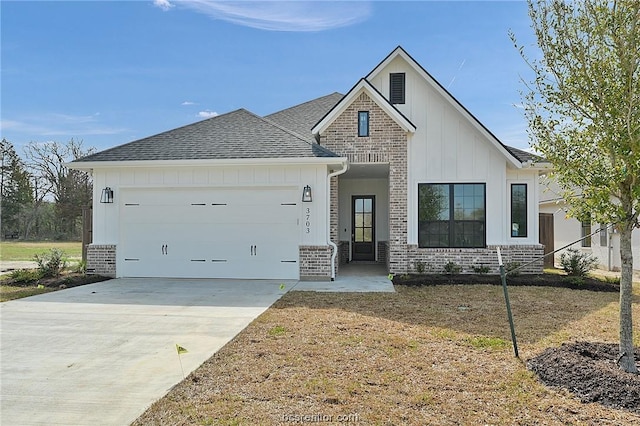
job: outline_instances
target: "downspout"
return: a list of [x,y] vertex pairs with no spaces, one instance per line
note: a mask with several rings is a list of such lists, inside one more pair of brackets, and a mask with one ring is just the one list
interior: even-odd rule
[[327,181],[327,209],[328,229],[327,240],[328,244],[332,247],[331,264],[331,281],[335,281],[335,261],[338,253],[338,248],[336,244],[331,240],[331,178],[339,175],[344,173],[348,170],[349,166],[348,162],[344,161],[342,164],[342,169],[333,172],[328,174]]

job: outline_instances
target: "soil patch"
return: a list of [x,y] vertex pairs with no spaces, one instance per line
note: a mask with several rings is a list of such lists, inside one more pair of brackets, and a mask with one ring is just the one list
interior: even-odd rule
[[[620,370],[617,365],[619,347],[615,344],[580,342],[566,343],[558,347],[547,349],[539,355],[528,362],[528,368],[537,374],[544,383],[549,386],[565,388],[581,399],[583,403],[595,402],[614,408],[622,408],[640,414],[640,375],[626,373]],[[640,350],[635,348],[635,359],[640,361]]]
[[[536,286],[562,288],[607,292],[619,292],[620,287],[618,282],[603,281],[592,277],[574,277],[556,274],[536,274],[532,275],[519,275],[513,276],[507,275],[507,286]],[[501,277],[498,275],[476,274],[410,274],[394,276],[393,281],[394,285],[417,286],[458,285],[467,285],[482,284],[501,285]]]

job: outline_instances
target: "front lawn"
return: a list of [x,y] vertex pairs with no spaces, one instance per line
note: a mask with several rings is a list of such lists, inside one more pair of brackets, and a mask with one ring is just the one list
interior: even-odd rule
[[0,241],[0,260],[5,261],[33,261],[35,255],[50,251],[50,249],[56,248],[63,251],[70,258],[82,258],[82,242],[61,242],[53,241],[33,242],[11,241]]
[[[238,425],[299,423],[396,425],[521,424],[640,424],[640,406],[630,409],[613,408],[596,403],[583,403],[568,391],[543,385],[526,366],[526,361],[543,353],[545,349],[576,341],[616,342],[618,338],[618,295],[613,292],[578,291],[564,288],[519,286],[509,289],[521,359],[514,358],[501,286],[494,285],[442,285],[433,286],[397,286],[397,294],[369,294],[290,292],[211,358],[144,413],[134,425],[167,424],[177,425],[208,424]],[[640,319],[640,287],[634,289],[634,317]],[[636,345],[640,346],[640,335],[636,334]]]

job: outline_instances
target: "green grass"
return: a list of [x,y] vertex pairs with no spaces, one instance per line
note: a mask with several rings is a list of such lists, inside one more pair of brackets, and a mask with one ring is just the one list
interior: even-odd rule
[[52,241],[36,242],[20,242],[2,241],[0,244],[0,259],[3,261],[33,261],[36,254],[41,254],[48,251],[53,248],[57,248],[63,251],[70,258],[80,258],[82,254],[82,242],[56,242]]

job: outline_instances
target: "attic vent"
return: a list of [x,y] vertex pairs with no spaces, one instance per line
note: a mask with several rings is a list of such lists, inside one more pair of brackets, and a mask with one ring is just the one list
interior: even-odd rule
[[393,104],[405,104],[405,73],[390,73],[390,102]]

